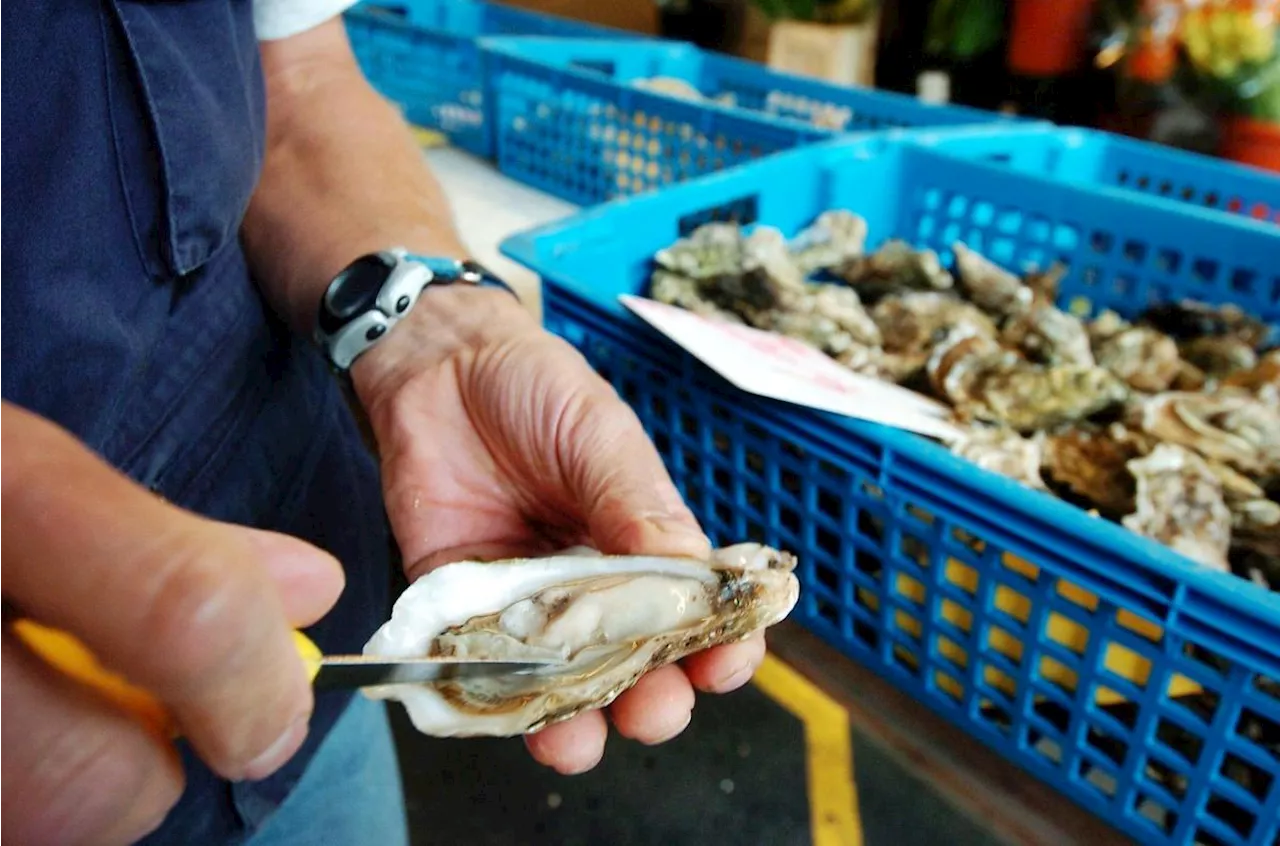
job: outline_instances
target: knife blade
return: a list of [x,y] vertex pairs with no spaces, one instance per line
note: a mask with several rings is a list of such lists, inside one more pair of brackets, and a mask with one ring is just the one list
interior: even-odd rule
[[390,684],[421,684],[455,679],[523,675],[560,662],[555,660],[527,661],[482,660],[432,657],[422,658],[392,658],[380,656],[348,655],[328,655],[321,658],[312,685],[318,689],[348,689]]

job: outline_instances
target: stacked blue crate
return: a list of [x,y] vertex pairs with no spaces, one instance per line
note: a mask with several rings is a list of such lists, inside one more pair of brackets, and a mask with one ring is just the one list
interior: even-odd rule
[[847,208],[867,218],[870,249],[894,236],[936,251],[952,267],[951,244],[960,239],[1012,270],[1061,260],[1070,270],[1060,286],[1063,302],[1133,315],[1148,306],[1185,297],[1234,303],[1280,328],[1280,227],[1128,192],[1099,190],[993,163],[959,158],[900,137],[825,142],[649,194],[610,202],[510,239],[502,251],[541,274],[546,326],[572,343],[636,410],[690,506],[716,543],[757,540],[797,552],[803,592],[793,618],[1038,777],[1142,842],[1184,846],[1207,842],[1244,846],[1273,846],[1280,833],[1280,597],[1233,575],[1206,570],[1165,547],[1044,493],[979,468],[915,434],[758,398],[738,391],[618,304],[619,294],[646,294],[652,253],[710,219],[769,224],[792,236],[828,208]]

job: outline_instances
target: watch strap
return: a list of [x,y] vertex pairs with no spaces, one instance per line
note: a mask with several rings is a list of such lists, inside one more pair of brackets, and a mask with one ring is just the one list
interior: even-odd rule
[[321,300],[314,337],[335,370],[344,374],[358,357],[381,340],[399,320],[408,314],[427,288],[436,285],[468,284],[480,287],[500,288],[519,300],[519,296],[508,284],[476,261],[430,257],[409,253],[401,247],[357,258],[331,282]]

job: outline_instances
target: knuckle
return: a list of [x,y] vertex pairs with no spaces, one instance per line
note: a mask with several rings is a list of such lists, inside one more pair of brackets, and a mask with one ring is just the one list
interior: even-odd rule
[[184,542],[171,549],[153,572],[153,582],[145,615],[139,630],[139,664],[153,668],[159,685],[189,685],[221,675],[240,661],[259,621],[265,584],[258,589],[243,562],[228,554],[225,545]]
[[[5,802],[6,823],[12,820],[36,842],[67,839],[71,841],[94,832],[115,831],[123,836],[139,837],[144,831],[118,831],[123,827],[141,827],[160,818],[179,801],[183,786],[181,777],[172,767],[154,766],[153,751],[142,744],[149,743],[130,736],[105,732],[100,723],[92,722],[82,726],[70,725],[65,731],[49,736],[33,760],[40,763],[26,769],[21,778],[23,783],[14,799],[22,804],[11,817],[9,800]],[[6,774],[6,788],[13,784]]]

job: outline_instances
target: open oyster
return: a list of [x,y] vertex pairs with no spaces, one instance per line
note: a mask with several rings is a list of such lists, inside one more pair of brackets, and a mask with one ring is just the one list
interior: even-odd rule
[[418,731],[435,736],[514,736],[571,718],[582,711],[608,705],[647,672],[705,648],[740,640],[787,617],[799,597],[792,555],[753,543],[716,549],[709,560],[644,556],[606,556],[579,549],[543,558],[460,562],[442,566],[414,582],[397,600],[391,618],[366,643],[364,654],[397,657],[441,655],[514,660],[554,658],[562,662],[520,676],[453,680],[426,685],[395,684],[365,689],[371,698],[400,700]]

